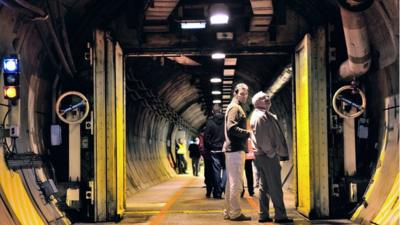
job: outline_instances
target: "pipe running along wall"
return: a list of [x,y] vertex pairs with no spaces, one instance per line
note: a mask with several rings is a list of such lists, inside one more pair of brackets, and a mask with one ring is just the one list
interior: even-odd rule
[[365,21],[364,16],[362,12],[352,12],[341,7],[340,6],[340,11],[342,19],[343,27],[347,49],[348,59],[342,63],[339,69],[339,74],[343,79],[347,79],[365,74],[369,70],[371,63],[371,57],[369,44],[368,39],[367,27]]

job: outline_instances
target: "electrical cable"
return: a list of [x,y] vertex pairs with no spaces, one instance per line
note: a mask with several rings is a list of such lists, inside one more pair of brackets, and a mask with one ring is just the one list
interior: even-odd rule
[[12,153],[12,150],[11,152],[9,145],[8,147],[7,138],[6,138],[4,133],[5,129],[5,123],[6,119],[8,116],[11,110],[11,107],[9,107],[3,119],[2,124],[3,134],[3,138],[2,142],[3,146],[7,153]]

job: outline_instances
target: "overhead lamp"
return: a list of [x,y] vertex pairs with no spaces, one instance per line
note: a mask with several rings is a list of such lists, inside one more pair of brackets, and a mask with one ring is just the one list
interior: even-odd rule
[[216,78],[211,78],[210,81],[212,83],[221,83],[222,81],[222,79],[220,78],[214,77]]
[[224,76],[234,76],[235,72],[235,69],[224,69],[224,73],[223,71]]
[[182,20],[181,23],[181,29],[202,29],[206,28],[206,21],[202,20]]
[[225,80],[224,79],[223,84],[233,84],[233,80]]
[[225,58],[225,54],[221,52],[216,52],[211,55],[212,59],[224,59]]
[[213,24],[227,24],[229,20],[229,15],[228,8],[225,4],[219,3],[217,4],[215,4],[210,7],[210,23]]
[[221,100],[217,99],[212,101],[214,102],[212,103],[216,104],[220,104],[221,102]]
[[221,93],[221,91],[219,91],[215,90],[211,92],[213,95],[220,95]]

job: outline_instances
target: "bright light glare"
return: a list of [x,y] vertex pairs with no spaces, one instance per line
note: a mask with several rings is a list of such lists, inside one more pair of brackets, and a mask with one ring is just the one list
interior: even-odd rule
[[206,27],[206,23],[204,22],[181,22],[181,29],[204,29]]
[[229,16],[226,14],[215,14],[210,17],[210,23],[213,24],[227,24],[229,20]]
[[212,90],[212,94],[215,95],[220,95],[221,93],[221,91],[214,90],[213,92]]
[[225,58],[225,54],[220,52],[215,52],[217,53],[213,53],[211,57],[213,58],[211,59],[224,59]]
[[221,83],[222,82],[221,78],[211,78],[210,81],[212,83]]
[[213,100],[213,103],[216,104],[220,104],[221,102],[221,100]]
[[4,59],[3,62],[3,64],[5,72],[16,72],[17,68],[18,60],[16,59]]

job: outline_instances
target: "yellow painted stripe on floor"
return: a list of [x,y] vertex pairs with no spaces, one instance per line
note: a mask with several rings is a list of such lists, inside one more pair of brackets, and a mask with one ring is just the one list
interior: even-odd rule
[[254,200],[254,198],[250,197],[246,197],[246,199],[248,203],[254,210],[258,212],[259,211],[259,207],[258,205]]
[[[223,210],[221,209],[217,210],[169,210],[164,214],[208,214],[219,213],[223,213]],[[150,215],[157,214],[161,212],[160,210],[156,211],[158,210],[150,211],[141,211],[129,212],[125,212],[125,215]],[[254,212],[253,208],[248,210],[241,210],[244,212]]]
[[175,193],[167,202],[167,203],[160,211],[155,217],[150,220],[149,225],[156,225],[160,223],[167,213],[172,206],[183,193],[185,190],[185,188],[195,181],[195,178],[191,178],[188,182]]

